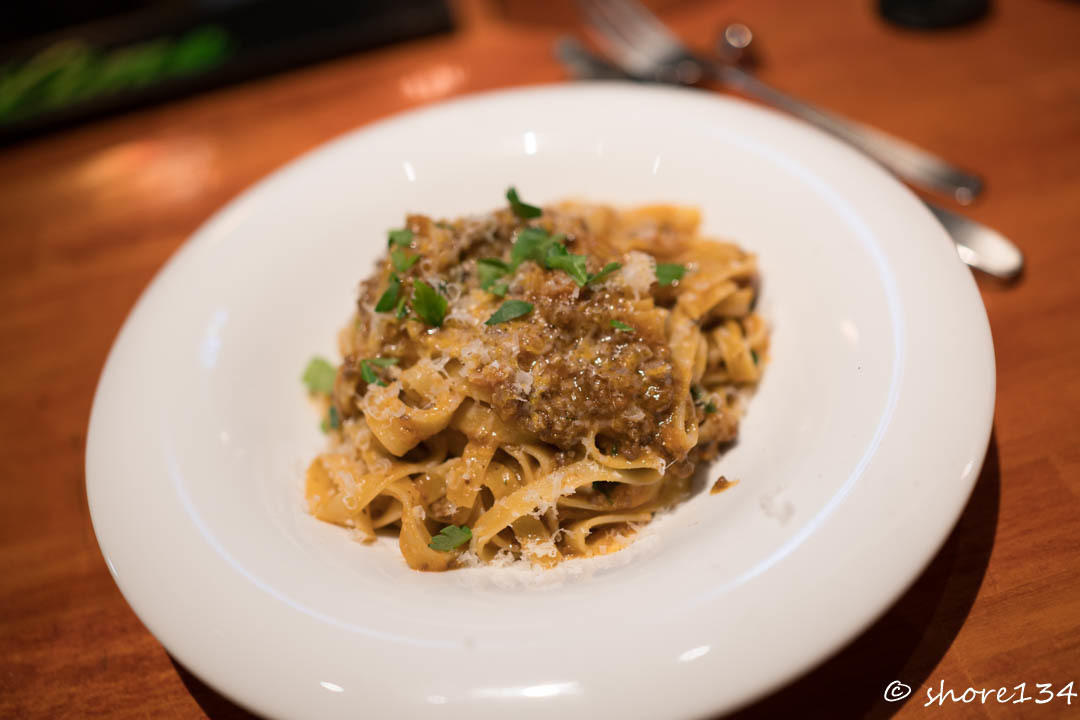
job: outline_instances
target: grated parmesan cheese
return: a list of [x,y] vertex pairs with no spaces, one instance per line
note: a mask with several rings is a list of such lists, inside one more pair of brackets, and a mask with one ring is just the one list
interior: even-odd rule
[[647,295],[650,287],[655,279],[655,261],[653,257],[640,251],[631,251],[625,257],[622,268],[615,275],[620,283],[627,287],[639,298]]
[[514,391],[527,398],[531,390],[533,382],[533,378],[532,374],[521,370],[517,370],[514,377],[513,384]]

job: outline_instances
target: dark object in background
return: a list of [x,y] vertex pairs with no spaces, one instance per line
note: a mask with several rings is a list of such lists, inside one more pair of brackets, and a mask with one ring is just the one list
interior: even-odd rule
[[304,0],[110,0],[104,3],[75,0],[45,0],[35,3],[0,3],[0,144],[97,116],[215,87],[323,59],[451,29],[453,21],[445,0]]
[[975,21],[987,12],[989,5],[988,0],[879,0],[879,10],[883,17],[895,24],[911,28],[930,29],[951,27]]

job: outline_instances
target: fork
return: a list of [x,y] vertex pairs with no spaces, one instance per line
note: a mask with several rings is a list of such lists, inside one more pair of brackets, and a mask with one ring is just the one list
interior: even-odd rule
[[944,160],[901,139],[820,109],[775,89],[735,65],[717,62],[688,48],[653,15],[635,0],[576,0],[608,55],[626,71],[639,78],[662,82],[692,85],[708,78],[793,114],[848,142],[909,183],[949,195],[962,204],[969,204],[982,190],[982,181],[976,175],[956,167]]
[[[919,198],[939,220],[955,244],[956,250],[962,261],[971,267],[1001,280],[1009,281],[1018,277],[1022,271],[1024,262],[1022,253],[1009,239],[997,231],[978,222]],[[594,54],[570,35],[558,38],[555,47],[556,56],[570,71],[573,76],[583,79],[638,79]]]

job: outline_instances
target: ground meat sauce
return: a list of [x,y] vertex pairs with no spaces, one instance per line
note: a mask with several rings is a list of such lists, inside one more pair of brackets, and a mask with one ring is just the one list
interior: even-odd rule
[[[545,268],[530,259],[507,277],[508,298],[528,301],[534,310],[515,322],[486,326],[481,319],[451,312],[443,328],[461,328],[484,343],[486,361],[473,369],[469,381],[490,393],[490,405],[504,422],[523,429],[559,449],[568,461],[583,456],[584,442],[593,436],[600,451],[633,460],[649,449],[667,460],[669,475],[690,475],[696,462],[714,457],[721,446],[735,438],[739,413],[708,413],[701,403],[695,407],[700,442],[688,455],[675,453],[663,446],[662,431],[683,399],[675,396],[671,352],[663,323],[637,323],[631,333],[615,328],[611,321],[632,316],[644,301],[651,307],[671,309],[677,297],[676,288],[660,286],[651,276],[634,288],[618,283],[579,286],[568,273]],[[398,357],[402,368],[416,361],[426,349],[421,341],[435,330],[372,310],[395,275],[404,297],[411,297],[413,280],[425,279],[453,304],[479,292],[477,261],[483,258],[509,259],[509,250],[524,227],[537,227],[558,236],[569,252],[587,256],[587,272],[596,273],[608,263],[622,261],[626,255],[603,238],[592,237],[585,216],[548,211],[534,220],[522,220],[509,209],[442,222],[419,214],[408,215],[405,227],[414,233],[408,252],[420,259],[404,272],[394,268],[388,257],[360,289],[355,337],[380,338],[376,347],[357,347],[342,365],[333,397],[344,418],[358,414],[353,398],[362,396],[366,388],[359,369],[359,357]],[[681,239],[671,226],[646,224],[634,232],[636,241],[671,253]]]

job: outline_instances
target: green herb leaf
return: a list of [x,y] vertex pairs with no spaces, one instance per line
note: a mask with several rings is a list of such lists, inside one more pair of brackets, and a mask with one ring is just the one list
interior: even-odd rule
[[508,264],[500,260],[492,258],[484,258],[477,261],[477,271],[480,287],[485,290],[493,292],[493,288],[496,284],[497,280],[509,273],[512,270]]
[[336,406],[331,405],[328,412],[328,417],[322,421],[321,426],[322,432],[327,433],[333,429],[338,429],[340,426],[340,416]]
[[361,376],[366,383],[385,387],[386,383],[379,378],[372,369],[369,360],[363,360],[360,362]]
[[618,270],[622,267],[620,263],[616,262],[610,262],[603,267],[599,272],[589,275],[588,279],[586,284],[591,284],[600,280],[612,273]]
[[519,232],[511,251],[510,269],[515,270],[523,261],[532,260],[542,265],[547,254],[547,250],[553,240],[543,228],[528,227]]
[[693,400],[695,404],[700,404],[700,403],[704,396],[704,392],[700,386],[695,384],[691,386],[690,390]]
[[623,332],[634,332],[634,328],[626,323],[621,322],[617,320],[611,320],[610,324],[614,328]]
[[511,270],[510,266],[505,262],[496,258],[483,258],[477,261],[478,265],[487,267],[492,270],[500,272],[504,274]]
[[406,228],[391,230],[388,233],[388,247],[395,245],[403,247],[409,247],[413,241],[414,235],[412,230]]
[[486,321],[485,325],[493,325],[515,319],[523,316],[531,312],[534,306],[530,303],[519,300],[507,300],[502,304],[490,318]]
[[594,276],[587,272],[586,255],[571,254],[563,243],[565,236],[561,234],[549,235],[544,229],[536,227],[526,227],[519,232],[511,251],[510,271],[516,270],[521,263],[531,259],[546,269],[563,271],[570,275],[577,285],[583,286],[594,280],[601,278],[622,267],[619,263],[610,263]]
[[404,295],[399,298],[396,308],[396,318],[400,320],[404,318],[407,314],[407,310],[406,303],[407,299]]
[[329,361],[317,355],[310,360],[302,376],[302,380],[310,392],[328,394],[332,391],[336,374],[336,369]]
[[505,283],[498,283],[490,288],[490,292],[498,297],[502,297],[506,295],[508,291],[508,285]]
[[431,549],[442,552],[448,552],[470,541],[472,537],[471,529],[465,525],[460,526],[448,525],[431,538],[429,545]]
[[519,217],[525,219],[539,217],[542,213],[541,208],[520,201],[516,189],[512,186],[506,191],[506,197],[510,204],[513,213]]
[[395,365],[400,361],[396,358],[390,357],[387,358],[379,357],[363,359],[360,363],[361,376],[364,381],[370,384],[374,384],[385,387],[386,383],[373,371],[372,365],[383,368],[389,367]]
[[759,357],[755,350],[751,348],[750,353],[753,361],[755,365],[759,365]]
[[717,412],[717,407],[715,403],[711,400],[705,405],[704,409],[706,414],[711,414]]
[[571,276],[577,285],[584,286],[588,281],[588,274],[586,268],[586,256],[572,254],[560,243],[552,241],[547,250],[544,263],[548,269],[562,270]]
[[393,248],[390,253],[393,266],[398,272],[405,273],[420,259],[420,255],[410,255],[397,248]]
[[657,264],[655,270],[655,275],[658,283],[663,286],[669,286],[683,277],[687,269],[683,265],[675,264]]
[[381,313],[391,311],[398,302],[398,297],[401,286],[400,280],[396,274],[391,272],[387,289],[379,299],[375,307],[375,311]]
[[434,327],[441,327],[448,305],[447,299],[441,295],[425,282],[420,280],[415,280],[413,284],[413,295],[412,306],[415,311],[425,323]]

